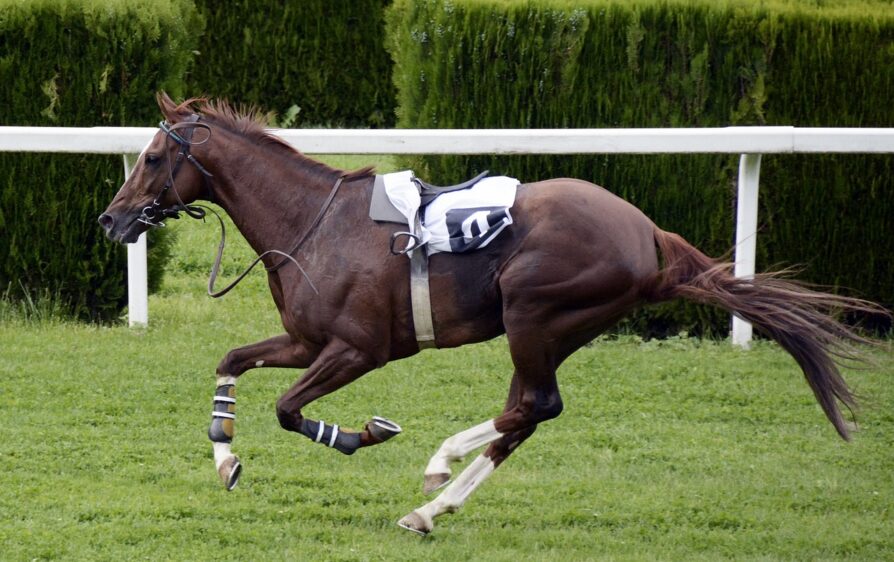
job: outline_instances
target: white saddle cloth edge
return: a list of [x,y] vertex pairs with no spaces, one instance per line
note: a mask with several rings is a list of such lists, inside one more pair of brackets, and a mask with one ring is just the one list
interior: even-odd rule
[[[420,237],[419,246],[427,243],[432,235],[423,227],[416,228],[418,211],[421,204],[419,189],[413,181],[414,175],[412,170],[400,171],[382,175],[386,193],[392,204],[407,219],[408,231]],[[411,259],[413,250],[407,251],[407,256]]]

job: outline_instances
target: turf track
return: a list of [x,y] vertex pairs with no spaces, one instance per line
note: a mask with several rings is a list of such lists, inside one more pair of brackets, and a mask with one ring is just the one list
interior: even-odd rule
[[[308,407],[309,415],[344,425],[360,425],[375,413],[401,422],[405,434],[384,445],[346,457],[279,429],[272,406],[298,373],[277,369],[252,371],[239,381],[237,435],[234,447],[247,468],[237,489],[227,494],[216,478],[207,437],[214,368],[226,350],[282,331],[260,272],[219,302],[202,294],[217,235],[214,224],[175,223],[180,237],[164,291],[150,300],[150,326],[147,330],[22,320],[5,304],[0,325],[0,560],[719,560],[894,560],[894,361],[890,349],[873,353],[879,367],[848,373],[848,379],[865,398],[853,444],[842,443],[822,415],[795,365],[777,346],[760,342],[749,353],[735,350],[727,343],[684,338],[644,343],[633,335],[601,340],[575,354],[559,372],[566,413],[543,426],[455,515],[441,517],[432,536],[421,539],[394,526],[400,516],[422,503],[421,474],[427,460],[443,438],[500,412],[511,371],[503,339],[457,350],[431,351],[391,365]],[[230,276],[250,253],[236,242],[225,265]],[[337,161],[351,167],[365,160]]]

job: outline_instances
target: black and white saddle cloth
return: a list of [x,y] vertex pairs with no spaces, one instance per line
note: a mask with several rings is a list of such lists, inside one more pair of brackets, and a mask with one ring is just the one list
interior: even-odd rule
[[517,179],[503,176],[482,178],[469,188],[440,193],[425,206],[421,207],[420,187],[411,170],[377,176],[370,212],[371,219],[405,223],[414,237],[410,252],[424,246],[428,255],[440,252],[462,253],[485,247],[513,222],[510,212],[519,183]]

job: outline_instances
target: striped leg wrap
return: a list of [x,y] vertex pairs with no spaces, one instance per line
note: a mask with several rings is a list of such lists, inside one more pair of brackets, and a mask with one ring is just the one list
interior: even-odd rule
[[231,384],[226,384],[217,387],[213,402],[212,421],[208,431],[208,437],[212,442],[221,443],[231,443],[234,435],[235,413],[235,385]]
[[360,434],[355,432],[341,430],[338,425],[328,425],[321,421],[317,421],[303,418],[300,433],[317,442],[346,454],[351,455],[360,445]]

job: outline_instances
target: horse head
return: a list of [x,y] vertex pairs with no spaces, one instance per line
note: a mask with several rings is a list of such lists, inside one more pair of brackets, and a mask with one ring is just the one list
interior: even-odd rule
[[97,219],[111,240],[123,243],[135,243],[140,235],[152,226],[164,226],[163,219],[168,218],[177,218],[180,212],[185,212],[196,219],[204,215],[202,209],[189,205],[208,193],[207,178],[212,177],[192,153],[192,148],[205,143],[210,137],[210,127],[200,121],[200,116],[192,111],[189,100],[177,106],[166,93],[162,92],[157,95],[159,107],[166,120],[160,124],[159,130],[141,153],[131,173],[107,208]]

